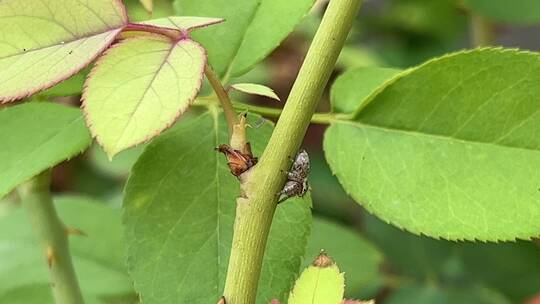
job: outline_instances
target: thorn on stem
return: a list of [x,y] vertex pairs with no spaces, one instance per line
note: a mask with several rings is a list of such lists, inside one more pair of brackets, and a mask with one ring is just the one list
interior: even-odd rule
[[68,235],[81,236],[85,236],[86,238],[87,234],[85,232],[77,228],[73,227],[67,227],[66,230]]
[[46,255],[47,261],[49,268],[51,268],[56,258],[54,253],[54,249],[50,246],[48,246],[46,250]]

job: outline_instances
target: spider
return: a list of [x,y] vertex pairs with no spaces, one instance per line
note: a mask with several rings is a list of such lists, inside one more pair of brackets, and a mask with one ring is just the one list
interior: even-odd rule
[[279,199],[277,203],[280,203],[288,199],[288,198],[296,196],[303,197],[309,188],[308,180],[308,176],[310,168],[310,163],[308,154],[305,150],[301,150],[297,155],[292,165],[291,171],[287,172],[287,180],[282,190],[278,194]]

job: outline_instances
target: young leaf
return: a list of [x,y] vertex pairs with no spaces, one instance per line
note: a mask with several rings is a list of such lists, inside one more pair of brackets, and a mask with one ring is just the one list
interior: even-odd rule
[[185,30],[190,31],[195,29],[212,25],[220,23],[224,21],[224,20],[220,18],[202,17],[170,16],[165,18],[155,19],[142,22],[140,23],[144,24],[174,29],[179,30]]
[[127,23],[127,16],[123,4],[117,0],[96,0],[84,2],[77,0],[67,0],[63,1],[51,0],[5,0],[0,2],[0,26],[2,33],[0,40],[0,102],[7,102],[23,98],[50,87],[66,79],[75,74],[91,62],[106,48],[111,44],[116,36]]
[[127,39],[115,45],[98,61],[86,83],[86,88],[83,97],[83,105],[88,125],[93,135],[104,148],[110,158],[119,152],[155,136],[172,124],[188,107],[200,89],[206,61],[205,50],[197,43],[186,38],[175,43],[167,38],[155,35]]
[[330,257],[323,252],[318,255],[310,267],[304,270],[301,275],[297,280],[288,300],[288,304],[338,304],[342,303],[344,291],[344,277],[338,267]]
[[146,10],[150,13],[154,12],[153,11],[153,0],[140,0],[140,2]]
[[238,76],[247,72],[250,68],[269,54],[294,28],[307,13],[313,4],[315,0],[297,0],[293,1],[281,0],[239,0],[235,1],[223,0],[175,0],[175,7],[178,14],[196,16],[216,16],[228,21],[221,26],[212,28],[206,31],[194,33],[195,40],[201,42],[207,50],[209,55],[209,61],[219,75]]
[[502,0],[464,0],[465,5],[471,8],[475,12],[497,21],[523,25],[532,24],[540,22],[540,2],[536,0],[518,0],[514,1]]
[[[346,290],[346,295],[354,295],[369,288],[371,289],[374,284],[380,282],[379,271],[383,258],[381,253],[367,241],[354,232],[332,222],[315,216],[311,234],[306,251],[306,257],[312,257],[317,255],[323,250],[331,252],[334,260],[345,274]],[[304,260],[304,267],[309,266],[309,258]]]
[[[70,240],[70,247],[81,288],[86,298],[129,294],[133,293],[130,280],[125,269],[121,236],[120,212],[103,206],[103,203],[76,196],[66,196],[54,199],[59,215],[68,227],[78,228],[86,234],[85,236],[73,236]],[[20,208],[0,217],[0,258],[3,262],[0,268],[0,300],[4,303],[15,303],[8,300],[22,298],[22,291],[28,292],[30,296],[24,304],[53,303],[50,287],[50,281],[48,269],[33,233],[30,228],[26,213]],[[92,303],[104,303],[101,301]]]
[[[150,143],[135,165],[126,188],[124,220],[126,227],[126,240],[128,247],[128,266],[137,290],[145,304],[191,303],[195,304],[215,303],[222,295],[229,257],[237,198],[240,193],[238,180],[230,173],[225,157],[214,150],[218,145],[228,141],[227,127],[223,115],[213,112],[207,112],[197,116],[186,116],[173,128]],[[309,198],[301,199],[297,198],[289,200],[278,207],[270,233],[258,291],[258,303],[267,304],[273,297],[283,299],[290,289],[300,266],[310,228],[311,219]],[[260,128],[247,130],[255,156],[260,155],[272,131],[270,124],[266,123]],[[259,120],[259,116],[250,117],[251,122]]]
[[396,69],[375,67],[363,67],[350,70],[339,76],[331,87],[331,102],[333,111],[340,113],[351,113],[358,109],[366,99],[369,96],[384,83],[401,71]]
[[535,53],[490,48],[456,53],[436,59],[407,72],[385,84],[384,88],[364,102],[355,121],[334,123],[326,132],[324,147],[329,164],[347,192],[370,211],[388,222],[417,234],[422,233],[432,237],[456,240],[513,240],[517,238],[527,239],[540,235],[540,222],[531,219],[540,217],[540,207],[538,203],[540,171],[533,168],[540,167],[540,138],[532,136],[540,131],[540,104],[536,94],[540,77],[540,56]]
[[230,88],[240,92],[247,93],[245,94],[257,95],[266,97],[279,101],[281,101],[279,97],[272,89],[266,86],[258,84],[248,83],[238,83],[230,86]]
[[16,186],[44,170],[49,168],[84,151],[90,145],[91,139],[80,110],[56,104],[43,102],[32,102],[6,108],[0,111],[0,141],[2,145],[0,153],[0,198],[6,194]]

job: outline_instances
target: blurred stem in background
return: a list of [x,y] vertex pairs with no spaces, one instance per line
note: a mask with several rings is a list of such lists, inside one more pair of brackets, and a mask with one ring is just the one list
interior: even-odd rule
[[30,219],[32,227],[36,234],[42,246],[45,259],[47,261],[51,280],[51,286],[56,304],[83,304],[84,302],[74,269],[68,243],[68,230],[61,221],[58,216],[54,206],[49,188],[51,179],[51,171],[47,170],[18,187],[18,192]]
[[489,46],[493,44],[495,40],[495,36],[492,23],[484,17],[477,14],[473,12],[469,12],[470,33],[473,47]]

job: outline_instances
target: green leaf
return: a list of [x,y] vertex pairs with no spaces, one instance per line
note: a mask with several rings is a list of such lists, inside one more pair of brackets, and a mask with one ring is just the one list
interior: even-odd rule
[[86,83],[86,89],[83,95],[83,104],[88,124],[93,135],[111,158],[119,152],[154,137],[169,126],[188,108],[200,89],[206,61],[205,50],[197,43],[187,38],[174,43],[167,38],[155,35],[127,39],[115,45],[98,61]]
[[19,184],[48,168],[53,166],[82,152],[89,146],[91,139],[80,110],[56,104],[43,102],[32,102],[6,108],[0,111],[0,142],[2,146],[0,152],[0,198],[6,194]]
[[153,0],[140,0],[140,2],[146,10],[150,13],[154,12],[153,11]]
[[138,22],[149,19],[166,17],[174,14],[172,4],[170,0],[153,0],[153,5],[151,14],[142,4],[141,1],[149,1],[147,0],[123,0],[126,4],[129,17],[131,22]]
[[[120,212],[106,207],[103,203],[76,196],[65,196],[54,200],[60,217],[68,227],[75,227],[85,232],[86,236],[74,236],[69,240],[74,263],[82,290],[85,297],[99,297],[132,293],[131,283],[124,266],[123,248],[121,239],[122,229],[120,222]],[[20,208],[0,218],[0,258],[3,262],[0,268],[0,300],[10,299],[7,303],[12,303],[11,299],[29,299],[25,304],[37,303],[53,303],[49,285],[50,281],[47,266],[33,233],[28,223],[29,219],[24,211]],[[102,301],[92,301],[92,303],[105,303]],[[43,286],[49,287],[44,290]]]
[[375,67],[363,67],[349,70],[338,77],[332,86],[331,93],[331,102],[333,111],[340,113],[352,113],[361,106],[366,99],[368,97],[387,81],[400,72],[400,71],[396,69]]
[[531,220],[540,216],[539,194],[539,171],[533,168],[540,167],[540,138],[532,136],[540,131],[540,105],[536,93],[540,79],[540,57],[535,53],[488,48],[456,53],[433,60],[419,67],[400,74],[364,103],[355,121],[347,122],[337,121],[326,131],[324,146],[328,162],[346,191],[367,209],[384,220],[414,233],[454,240],[513,240],[517,238],[527,239],[540,235],[540,221]]
[[281,101],[279,97],[272,89],[266,86],[258,84],[248,83],[237,83],[232,85],[231,84],[230,88],[240,92],[247,93],[245,94],[257,95],[270,98],[279,101]]
[[120,1],[102,0],[95,0],[87,2],[76,0],[59,1],[55,0],[5,0],[0,2],[0,26],[2,33],[0,40],[0,102],[7,102],[24,98],[44,89],[51,87],[75,74],[87,65],[112,43],[116,36],[120,32],[127,22],[127,17],[124,6]]
[[364,289],[372,289],[373,283],[380,281],[379,274],[379,268],[382,262],[382,256],[380,252],[358,234],[352,231],[330,221],[315,217],[313,223],[312,231],[306,251],[306,255],[307,259],[304,260],[304,267],[309,266],[311,257],[315,256],[323,250],[327,252],[331,252],[334,260],[345,274],[346,290],[346,295],[351,296],[364,291]]
[[476,12],[495,21],[505,22],[513,24],[519,24],[523,25],[532,24],[540,22],[540,2],[536,0],[516,0],[512,1],[504,0],[464,0],[464,4]]
[[177,30],[191,30],[216,24],[223,22],[224,20],[220,18],[203,17],[169,16],[169,17],[151,20],[142,22],[142,24],[153,25],[155,26],[169,28]]
[[175,10],[179,15],[196,16],[206,16],[219,17],[227,20],[224,24],[210,29],[192,34],[195,39],[203,44],[208,51],[210,63],[219,75],[234,76],[239,76],[245,73],[254,65],[266,57],[294,28],[307,13],[313,4],[315,0],[297,0],[293,1],[281,0],[239,0],[235,1],[223,0],[175,0]]
[[[126,190],[124,219],[128,249],[128,266],[135,285],[145,304],[157,303],[161,304],[185,302],[196,304],[214,303],[222,294],[229,258],[236,204],[236,199],[240,193],[239,184],[236,178],[230,174],[225,158],[214,150],[219,144],[229,141],[224,117],[213,112],[207,112],[197,116],[188,116],[170,130],[150,143],[133,168]],[[270,234],[258,292],[257,303],[266,304],[274,297],[284,298],[290,289],[300,266],[310,228],[311,219],[309,198],[301,199],[296,198],[280,205],[276,212]],[[257,130],[249,129],[248,133],[255,155],[260,155],[272,131],[271,124],[267,123]],[[249,116],[250,123],[260,120],[260,116]]]
[[80,95],[83,90],[83,86],[87,76],[90,70],[86,68],[78,73],[72,76],[68,79],[40,93],[39,96],[44,96],[45,98],[65,96],[69,96]]
[[288,304],[341,304],[344,292],[344,275],[340,271],[338,267],[331,258],[322,252],[315,260],[311,266],[304,270],[296,282],[294,288],[289,297]]
[[93,166],[99,171],[111,177],[118,178],[126,178],[129,174],[132,167],[142,153],[146,145],[142,145],[123,151],[116,156],[112,161],[108,159],[106,154],[99,145],[93,145],[89,150],[89,158]]

